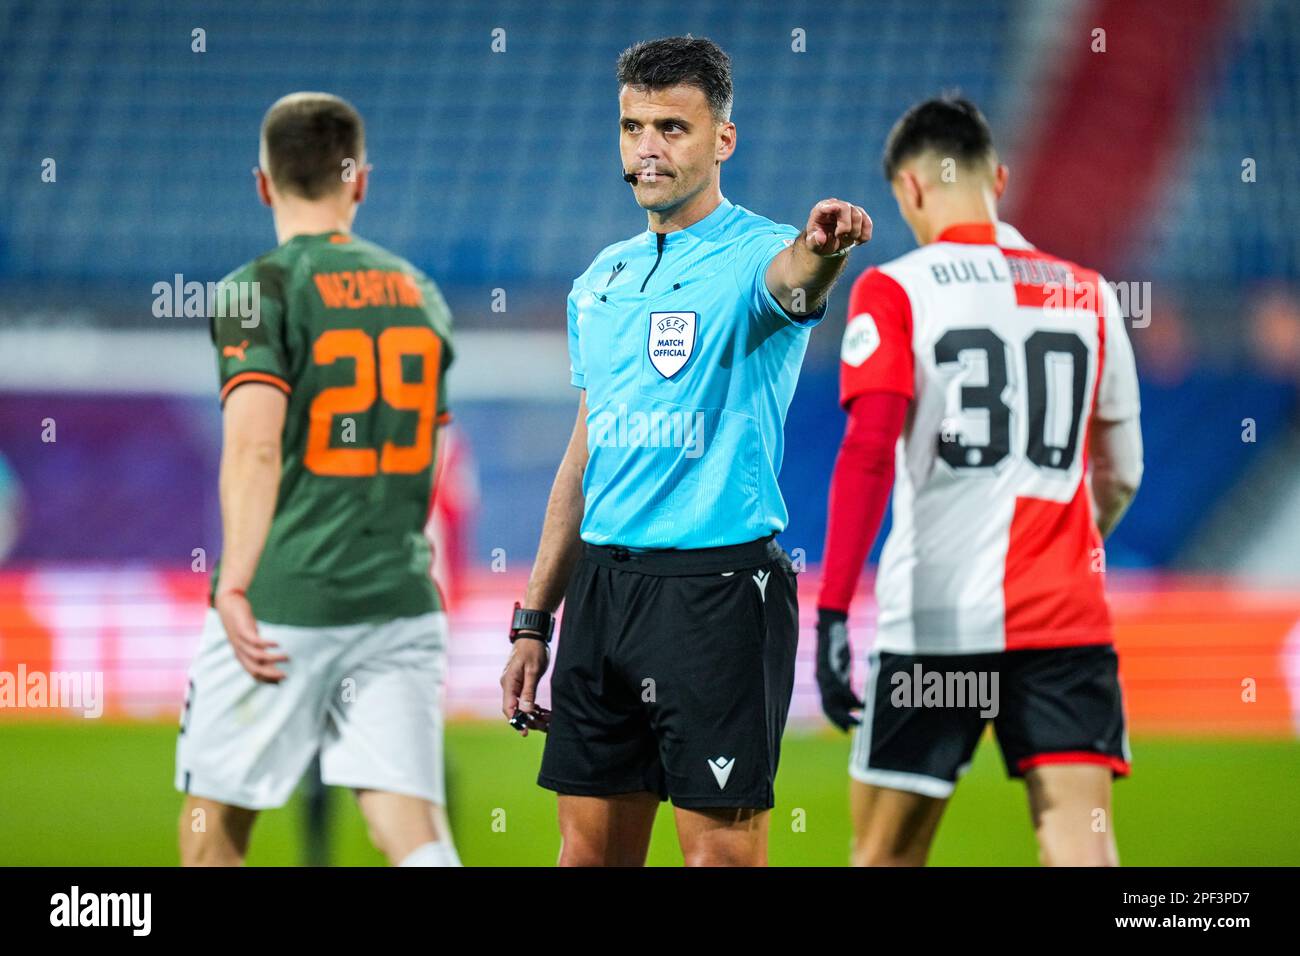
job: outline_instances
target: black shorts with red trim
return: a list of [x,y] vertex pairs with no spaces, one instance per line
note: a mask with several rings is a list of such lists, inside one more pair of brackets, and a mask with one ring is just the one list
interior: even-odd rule
[[1116,653],[1110,644],[961,655],[918,655],[872,652],[861,723],[854,736],[849,774],[860,782],[937,797],[950,796],[960,775],[967,769],[986,724],[992,722],[1009,776],[1022,777],[1027,770],[1046,764],[1083,763],[1108,766],[1117,777],[1129,774],[1130,758]]

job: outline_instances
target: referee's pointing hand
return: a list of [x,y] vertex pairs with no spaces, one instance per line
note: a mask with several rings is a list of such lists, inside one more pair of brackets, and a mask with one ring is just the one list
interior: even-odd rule
[[803,231],[804,241],[809,251],[819,256],[828,256],[843,253],[854,246],[868,242],[872,234],[872,220],[863,208],[841,200],[830,198],[819,202],[813,207]]

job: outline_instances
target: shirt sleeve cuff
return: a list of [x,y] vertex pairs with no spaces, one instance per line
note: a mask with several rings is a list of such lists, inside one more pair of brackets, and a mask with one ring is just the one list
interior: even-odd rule
[[789,313],[763,284],[775,308],[790,324],[802,328],[811,328],[820,323],[825,316],[828,304],[828,297],[823,299],[818,308],[811,312],[801,316],[797,316]]
[[273,385],[287,395],[291,394],[291,386],[280,376],[270,373],[258,371],[244,371],[233,376],[224,384],[220,392],[220,400],[223,404],[232,390],[241,385],[254,382]]
[[816,310],[801,316],[796,316],[787,311],[767,285],[766,280],[766,273],[776,255],[788,247],[782,242],[773,249],[772,254],[764,258],[757,280],[763,297],[769,308],[774,314],[783,318],[790,324],[799,328],[811,328],[817,325],[825,316],[828,304],[828,297],[824,298]]

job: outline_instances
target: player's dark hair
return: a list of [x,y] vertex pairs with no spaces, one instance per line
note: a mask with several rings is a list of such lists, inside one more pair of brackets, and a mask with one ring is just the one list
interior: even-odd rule
[[658,90],[680,84],[695,87],[704,93],[716,122],[729,120],[733,97],[733,89],[730,58],[717,44],[706,38],[688,36],[662,38],[638,43],[623,51],[617,62],[617,78],[619,85]]
[[343,183],[344,161],[350,159],[360,165],[364,151],[364,125],[361,116],[351,104],[339,97],[323,93],[297,93],[285,97],[273,104],[264,117],[261,130],[269,168],[265,170],[278,189],[311,200],[319,198],[341,187]]
[[887,137],[883,157],[883,171],[887,181],[892,181],[902,164],[915,156],[927,151],[932,151],[943,157],[951,157],[963,166],[968,167],[989,159],[993,154],[992,132],[984,116],[972,102],[960,96],[940,96],[914,105],[894,125]]

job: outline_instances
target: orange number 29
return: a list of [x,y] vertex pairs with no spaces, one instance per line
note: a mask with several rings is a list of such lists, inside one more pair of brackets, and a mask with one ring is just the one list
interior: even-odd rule
[[[313,355],[316,365],[330,365],[342,358],[355,361],[355,383],[323,389],[311,403],[305,466],[317,475],[355,477],[374,476],[377,472],[413,475],[431,464],[433,448],[432,424],[436,409],[441,350],[441,341],[430,327],[395,327],[384,330],[378,337],[378,369],[376,365],[375,339],[361,329],[336,329],[325,332],[314,342]],[[418,412],[415,443],[406,447],[385,439],[381,452],[373,448],[331,448],[334,416],[367,412],[379,395],[393,409]],[[422,366],[420,381],[408,382],[402,378],[402,361],[405,356],[419,356]]]

